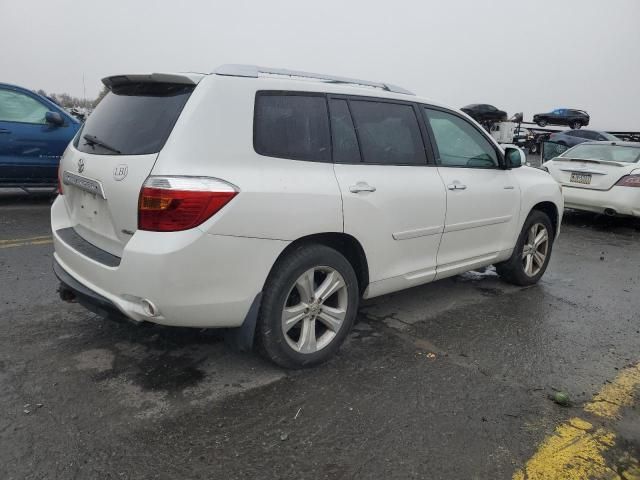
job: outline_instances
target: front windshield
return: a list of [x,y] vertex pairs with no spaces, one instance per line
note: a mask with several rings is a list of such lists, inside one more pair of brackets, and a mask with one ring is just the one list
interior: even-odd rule
[[575,159],[594,160],[612,161],[630,163],[638,162],[640,155],[640,146],[628,146],[605,144],[580,144],[563,153],[560,157]]
[[609,133],[605,132],[601,132],[601,135],[607,140],[614,141],[618,141],[621,140],[617,137]]

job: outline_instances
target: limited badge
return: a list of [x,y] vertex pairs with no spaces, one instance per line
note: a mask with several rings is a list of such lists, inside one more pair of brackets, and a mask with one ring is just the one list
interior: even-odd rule
[[128,173],[128,166],[124,164],[123,164],[116,166],[113,171],[113,176],[114,180],[119,181],[123,180],[127,175]]

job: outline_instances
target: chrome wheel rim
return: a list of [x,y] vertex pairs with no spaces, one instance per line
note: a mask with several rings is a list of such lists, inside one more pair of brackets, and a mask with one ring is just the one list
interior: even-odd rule
[[527,235],[527,239],[523,247],[522,260],[525,274],[530,277],[534,277],[540,272],[544,265],[548,254],[549,244],[549,236],[547,228],[543,224],[537,223],[530,227]]
[[283,309],[281,325],[284,336],[289,346],[297,352],[304,354],[312,354],[324,348],[331,343],[344,324],[348,306],[348,293],[345,281],[341,274],[333,268],[326,266],[319,266],[310,269],[303,273],[294,283],[286,297]]

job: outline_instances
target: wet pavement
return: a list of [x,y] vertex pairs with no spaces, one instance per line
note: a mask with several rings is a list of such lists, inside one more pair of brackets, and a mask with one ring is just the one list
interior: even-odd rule
[[[637,394],[633,367],[640,361],[640,222],[568,212],[548,271],[539,285],[522,289],[502,283],[490,268],[364,302],[354,331],[336,358],[317,369],[286,373],[253,354],[236,353],[225,346],[217,332],[132,325],[102,320],[79,307],[58,301],[52,265],[47,196],[30,197],[0,193],[0,479],[46,478],[117,479],[265,478],[502,479],[544,478],[535,469],[560,460],[548,453],[558,435],[593,430],[602,459],[596,478],[632,478],[640,453],[640,401],[622,402],[613,419],[596,416],[587,406],[609,385],[627,384],[626,399]],[[548,398],[559,390],[568,393],[572,406],[562,407]],[[555,478],[581,478],[574,462]]]

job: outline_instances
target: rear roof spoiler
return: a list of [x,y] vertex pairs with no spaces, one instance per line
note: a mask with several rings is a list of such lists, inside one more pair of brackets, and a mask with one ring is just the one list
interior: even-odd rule
[[110,89],[114,86],[122,85],[130,83],[137,83],[141,82],[148,83],[165,83],[189,85],[196,85],[202,77],[202,74],[181,73],[179,74],[167,73],[152,73],[150,74],[139,74],[117,75],[106,77],[102,79],[103,84]]

